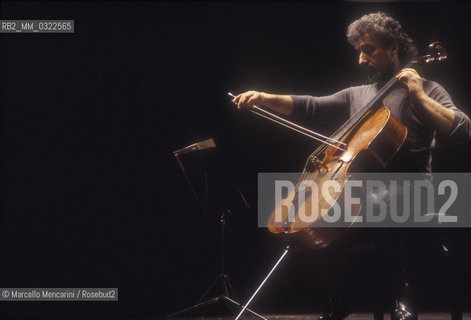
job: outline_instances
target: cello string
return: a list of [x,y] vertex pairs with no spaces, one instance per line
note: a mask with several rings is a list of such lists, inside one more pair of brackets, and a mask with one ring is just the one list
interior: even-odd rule
[[[395,75],[384,85],[368,103],[356,112],[335,131],[331,136],[334,139],[340,139],[356,124],[360,121],[363,116],[367,114],[367,112],[377,106],[379,102],[386,94],[398,81]],[[323,144],[318,147],[310,156],[317,156],[326,150],[327,146]],[[410,62],[402,68],[407,68],[418,62],[414,60]]]
[[[330,137],[336,137],[332,139],[338,139],[346,134],[353,124],[355,124],[371,109],[377,105],[379,101],[386,93],[386,92],[390,90],[393,85],[397,83],[396,77],[394,77],[388,81],[367,104],[356,112],[335,131]],[[313,153],[313,155],[316,156],[323,152],[327,147],[324,145],[320,145]],[[412,61],[404,67],[408,67],[414,63]]]
[[[342,132],[346,127],[351,128],[351,124],[352,122],[356,124],[369,110],[377,106],[379,100],[383,98],[398,81],[396,77],[401,71],[400,71],[385,84],[367,104],[356,112],[338,129],[333,133],[331,137],[334,137],[340,134],[343,135],[347,132]],[[402,68],[401,69],[407,68],[417,63],[417,60],[411,61]],[[422,56],[419,60],[423,58]]]

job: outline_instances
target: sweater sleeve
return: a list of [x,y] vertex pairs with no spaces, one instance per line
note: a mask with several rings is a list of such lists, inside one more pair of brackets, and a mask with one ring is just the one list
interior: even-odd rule
[[449,108],[455,112],[455,116],[451,130],[447,134],[453,142],[460,143],[465,143],[471,141],[471,122],[469,117],[462,111],[455,106],[450,96],[446,90],[441,86],[437,84],[432,90],[429,95],[433,99],[439,103],[444,107]]
[[349,117],[349,112],[350,98],[349,89],[345,89],[334,94],[327,96],[317,97],[306,95],[292,95],[293,103],[293,110],[292,117],[296,120],[301,121],[306,120],[316,122],[329,122]]

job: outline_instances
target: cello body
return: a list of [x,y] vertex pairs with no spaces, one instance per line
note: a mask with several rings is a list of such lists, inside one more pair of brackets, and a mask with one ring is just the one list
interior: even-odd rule
[[[294,188],[281,203],[279,203],[268,219],[268,230],[273,233],[281,235],[289,244],[299,249],[319,249],[327,246],[345,233],[348,228],[324,228],[319,226],[324,222],[323,216],[329,213],[335,201],[343,199],[344,186],[349,177],[349,172],[352,167],[367,171],[367,167],[362,169],[361,163],[356,163],[357,156],[363,152],[369,153],[381,166],[385,167],[389,161],[401,147],[407,135],[407,130],[391,113],[389,109],[384,107],[372,108],[342,135],[338,141],[344,143],[343,147],[339,144],[332,146],[327,146],[321,153],[313,154],[308,158],[302,173],[302,177],[297,183]],[[311,180],[318,186],[333,180],[340,185],[340,189],[328,188],[329,197],[322,196],[319,190],[310,185]],[[351,210],[351,214],[356,217],[361,211],[361,204],[353,204]],[[303,192],[303,201],[298,200],[300,188],[311,192]],[[290,211],[290,207],[294,207],[294,222]],[[302,213],[304,219],[299,218]],[[304,218],[309,215],[309,219]]]

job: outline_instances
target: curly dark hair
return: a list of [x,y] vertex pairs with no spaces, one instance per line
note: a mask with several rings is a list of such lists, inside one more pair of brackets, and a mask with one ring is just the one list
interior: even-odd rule
[[360,18],[349,25],[346,36],[349,42],[354,47],[360,37],[367,33],[374,36],[386,47],[391,46],[396,40],[398,44],[398,56],[400,61],[404,62],[410,59],[417,57],[418,51],[414,42],[402,29],[402,27],[398,21],[387,14],[380,12],[365,15]]

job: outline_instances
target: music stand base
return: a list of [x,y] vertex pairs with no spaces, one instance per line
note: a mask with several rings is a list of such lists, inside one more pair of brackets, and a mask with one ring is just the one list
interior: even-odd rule
[[214,280],[208,288],[199,299],[197,302],[197,304],[201,303],[216,286],[219,281],[222,289],[223,289],[223,294],[220,295],[224,295],[228,297],[232,294],[233,296],[234,292],[234,289],[233,291],[232,285],[229,279],[229,275],[224,273],[219,273]]
[[[244,306],[238,302],[224,295],[221,295],[216,297],[194,305],[177,312],[164,317],[160,320],[164,320],[176,318],[180,316],[199,309],[217,302],[221,301],[227,304],[238,307],[241,310]],[[250,309],[248,307],[244,310],[259,318],[263,320],[267,320],[266,318]]]

